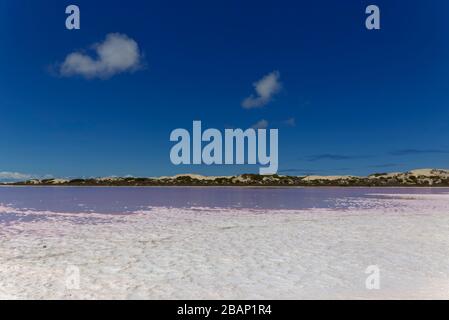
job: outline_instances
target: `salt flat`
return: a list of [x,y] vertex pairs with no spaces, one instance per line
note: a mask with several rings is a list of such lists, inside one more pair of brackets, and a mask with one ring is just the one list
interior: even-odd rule
[[[363,299],[430,298],[449,299],[449,195],[393,195],[383,198],[362,199],[348,197],[339,199],[334,209],[274,210],[229,209],[200,207],[190,208],[148,207],[130,214],[66,213],[19,208],[6,203],[0,206],[0,215],[13,215],[14,219],[0,226],[0,298],[35,299],[236,299],[341,299],[346,298]],[[365,288],[366,268],[371,265],[378,265],[380,272],[380,290],[369,290]],[[67,288],[66,269],[72,266],[78,267],[80,276],[79,289]]]

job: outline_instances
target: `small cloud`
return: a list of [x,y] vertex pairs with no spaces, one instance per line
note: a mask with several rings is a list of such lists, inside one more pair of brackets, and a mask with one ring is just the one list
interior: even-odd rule
[[397,156],[411,155],[428,154],[445,154],[449,153],[449,151],[445,150],[437,149],[403,149],[399,150],[396,150],[389,153],[390,155]]
[[267,121],[263,119],[259,121],[258,122],[251,126],[251,128],[256,129],[266,129],[268,126],[268,121]]
[[295,127],[296,125],[296,121],[294,117],[288,119],[284,121],[283,120],[283,124],[290,127]]
[[276,94],[281,90],[282,86],[280,79],[280,74],[278,71],[274,71],[269,74],[265,76],[261,79],[257,81],[253,84],[257,95],[252,95],[243,100],[242,107],[246,109],[258,108],[262,107],[270,102],[275,94]]
[[0,172],[0,180],[20,180],[31,179],[32,177],[32,175],[20,173],[18,172],[10,172],[2,171],[4,172]]
[[360,159],[369,158],[369,156],[361,155],[360,156],[354,155],[349,155],[331,154],[318,154],[320,155],[315,155],[307,157],[306,160],[309,161],[329,160],[334,160],[338,161],[341,160],[345,160]]
[[51,175],[41,176],[30,174],[16,172],[12,172],[4,171],[0,173],[0,181],[5,182],[19,181],[23,181],[33,179],[39,179],[43,178],[48,179],[53,177]]
[[120,73],[136,71],[141,67],[143,58],[138,46],[137,42],[127,36],[128,35],[117,33],[109,33],[103,42],[92,45],[96,53],[96,57],[92,57],[84,53],[78,52],[71,53],[66,57],[64,62],[58,67],[59,74],[67,77],[79,75],[88,78],[101,78],[106,79]]

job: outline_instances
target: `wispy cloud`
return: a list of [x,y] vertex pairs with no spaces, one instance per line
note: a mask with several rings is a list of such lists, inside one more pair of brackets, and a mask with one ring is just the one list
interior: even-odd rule
[[0,173],[0,181],[3,182],[16,181],[20,181],[32,179],[48,178],[52,178],[52,176],[50,175],[41,176],[32,174],[30,174],[15,172],[3,171],[1,172]]
[[319,155],[314,155],[306,157],[306,160],[309,161],[331,160],[337,161],[344,160],[363,159],[368,158],[371,156],[363,155],[353,155],[333,154],[317,154]]
[[257,94],[253,94],[242,101],[242,107],[246,109],[259,108],[264,106],[270,102],[275,94],[276,94],[281,90],[282,86],[280,79],[280,74],[278,71],[274,71],[269,74],[265,76],[261,79],[255,82],[253,85]]
[[288,119],[283,121],[283,124],[290,127],[295,127],[296,125],[296,121],[294,117],[292,117]]
[[395,156],[413,155],[426,154],[445,154],[449,153],[449,151],[448,150],[436,149],[403,149],[399,150],[392,151],[388,154]]
[[251,126],[251,128],[256,129],[265,129],[267,128],[269,123],[268,122],[268,121],[263,119],[259,121],[258,122]]
[[59,74],[66,77],[73,76],[82,76],[86,78],[109,78],[117,74],[127,72],[131,72],[141,68],[143,59],[137,42],[127,36],[128,35],[117,33],[112,33],[107,35],[105,40],[92,46],[96,54],[95,57],[79,52],[70,53],[59,67]]

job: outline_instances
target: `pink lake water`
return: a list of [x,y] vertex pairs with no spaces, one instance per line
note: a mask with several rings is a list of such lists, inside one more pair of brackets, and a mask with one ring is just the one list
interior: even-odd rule
[[[333,299],[449,299],[449,188],[309,188],[159,187],[139,188],[105,187],[1,187],[0,192],[0,298],[25,299]],[[380,269],[380,288],[372,291],[366,288],[367,270],[371,265]],[[80,285],[75,289],[66,284],[72,274],[66,270],[77,270]]]

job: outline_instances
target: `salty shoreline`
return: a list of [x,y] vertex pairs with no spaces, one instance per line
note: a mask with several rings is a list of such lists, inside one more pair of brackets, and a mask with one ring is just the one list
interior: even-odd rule
[[[395,198],[387,199],[340,199],[343,209],[278,210],[250,209],[150,207],[127,215],[84,213],[62,213],[0,206],[0,214],[11,212],[24,219],[2,226],[0,240],[0,298],[35,299],[279,299],[377,299],[447,299],[449,295],[449,195],[433,195],[431,199],[413,193],[406,199]],[[380,290],[365,289],[366,267],[377,264],[380,270]],[[78,268],[80,276],[80,289],[68,289],[66,270],[72,266]],[[42,218],[27,221],[28,216]]]

